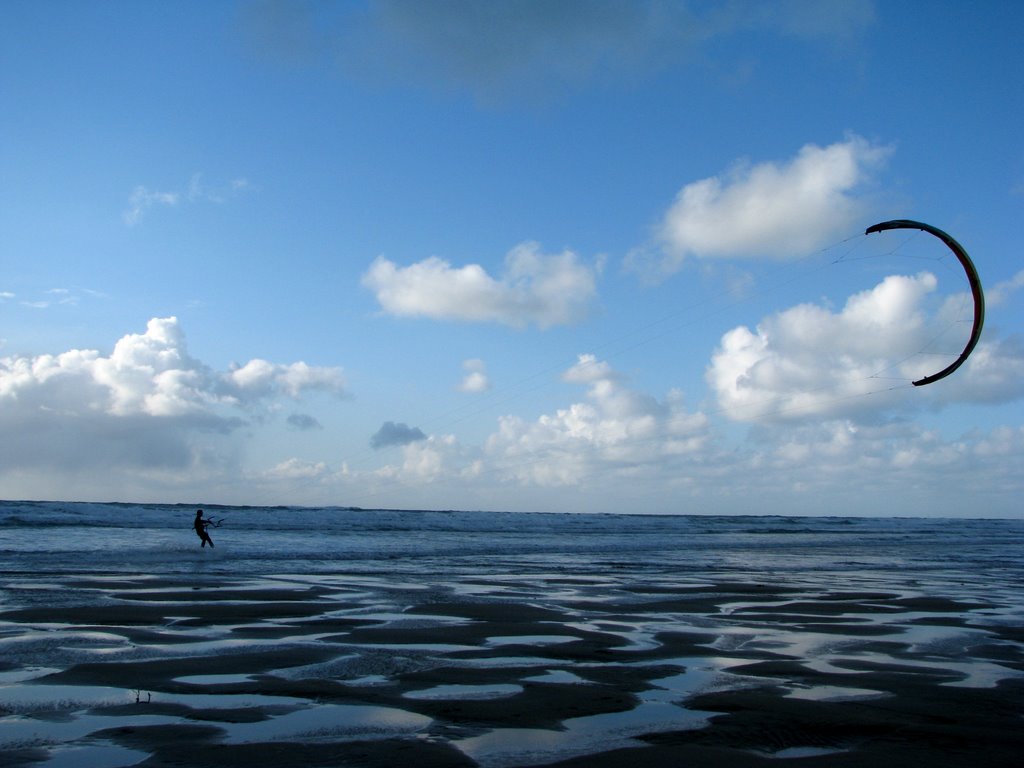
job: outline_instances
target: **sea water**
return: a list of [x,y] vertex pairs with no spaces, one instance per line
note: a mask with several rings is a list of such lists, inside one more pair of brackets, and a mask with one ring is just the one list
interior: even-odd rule
[[944,573],[953,579],[984,579],[998,587],[1024,575],[1024,520],[847,517],[689,516],[618,514],[557,514],[468,511],[413,511],[294,507],[204,507],[206,515],[222,522],[210,530],[216,549],[202,548],[192,526],[196,508],[185,505],[0,501],[0,570],[7,580],[23,575],[79,573],[174,575],[200,572],[255,576],[288,573],[386,573],[408,577],[445,572],[547,568],[581,574],[627,568],[684,574],[757,572],[813,575],[815,571]]

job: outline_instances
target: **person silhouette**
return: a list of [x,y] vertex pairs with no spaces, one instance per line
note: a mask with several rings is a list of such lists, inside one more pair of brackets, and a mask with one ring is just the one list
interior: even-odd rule
[[197,510],[194,522],[194,528],[202,543],[201,546],[205,548],[207,542],[213,548],[214,544],[208,533],[207,528],[214,523],[211,520],[203,518],[203,509]]

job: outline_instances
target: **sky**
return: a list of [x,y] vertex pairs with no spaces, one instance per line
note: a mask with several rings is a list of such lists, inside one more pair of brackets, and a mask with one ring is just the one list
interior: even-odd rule
[[[1024,220],[1024,5],[1017,2],[794,0],[751,2],[679,0],[428,0],[177,2],[6,0],[0,14],[0,498],[567,512],[1024,517],[1024,278],[1020,222]],[[911,383],[952,363],[970,336],[973,304],[964,270],[941,241],[915,229],[863,234],[868,225],[907,218],[946,230],[971,253],[986,293],[985,331],[966,364],[945,379],[918,388]]]

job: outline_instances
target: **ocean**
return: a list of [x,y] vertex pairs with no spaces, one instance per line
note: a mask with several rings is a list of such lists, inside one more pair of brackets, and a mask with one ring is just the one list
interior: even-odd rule
[[192,527],[195,505],[0,501],[0,571],[8,575],[62,572],[93,572],[160,575],[200,572],[261,575],[298,572],[398,572],[415,575],[485,570],[546,569],[600,573],[620,569],[656,573],[777,573],[781,578],[841,571],[847,578],[885,578],[888,572],[917,572],[935,578],[968,578],[997,585],[1024,576],[1024,520],[845,517],[710,516],[370,510],[335,507],[204,507],[206,516],[223,521],[210,531],[217,548],[202,550]]

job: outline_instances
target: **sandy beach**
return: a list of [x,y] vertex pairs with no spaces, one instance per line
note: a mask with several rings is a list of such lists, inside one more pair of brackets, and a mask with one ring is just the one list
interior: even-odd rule
[[7,589],[25,600],[0,610],[0,709],[0,746],[6,766],[195,766],[531,766],[755,766],[791,760],[802,766],[1012,766],[1024,755],[1024,634],[1012,593],[983,600],[970,594],[733,579],[632,579],[629,572],[601,577],[546,573],[461,575],[420,584],[389,576],[331,574],[256,578],[64,576],[58,580],[22,578]]

